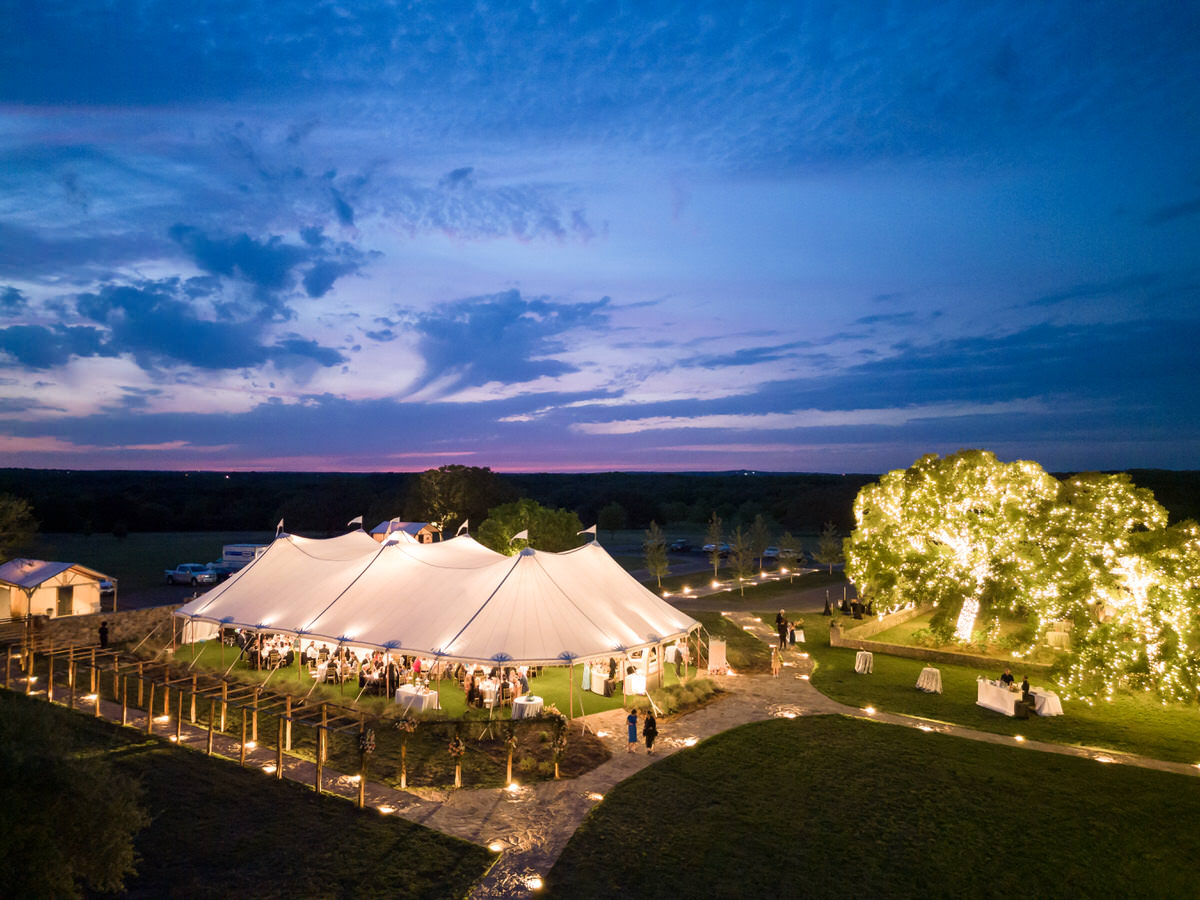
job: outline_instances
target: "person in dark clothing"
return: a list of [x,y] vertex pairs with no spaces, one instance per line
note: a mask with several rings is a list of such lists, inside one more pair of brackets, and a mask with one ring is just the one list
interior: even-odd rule
[[637,709],[631,709],[627,716],[628,741],[627,746],[627,752],[632,752],[637,742],[638,729],[637,716]]
[[779,649],[782,650],[786,648],[787,640],[788,623],[785,617],[785,611],[781,608],[776,618],[776,624],[779,641]]
[[653,709],[652,707],[646,714],[643,725],[643,734],[648,754],[653,754],[653,747],[657,734],[657,724]]
[[1011,688],[1014,682],[1014,678],[1009,668],[1006,668],[1004,672],[1000,677],[1000,682],[1006,687]]
[[98,632],[99,644],[101,649],[106,649],[108,645],[109,630],[107,621],[102,621],[99,627]]

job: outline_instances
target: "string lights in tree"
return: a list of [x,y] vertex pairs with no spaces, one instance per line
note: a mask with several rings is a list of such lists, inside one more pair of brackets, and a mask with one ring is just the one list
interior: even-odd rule
[[884,612],[912,604],[935,605],[959,641],[972,641],[980,611],[1021,613],[1030,619],[1030,644],[1040,641],[1051,628],[1070,628],[1072,648],[1061,680],[1076,693],[1111,695],[1120,686],[1158,692],[1165,700],[1197,699],[1200,682],[1200,529],[1192,521],[1169,527],[1167,514],[1148,490],[1137,488],[1126,475],[1079,475],[1059,482],[1031,461],[1002,463],[991,453],[971,449],[947,457],[925,456],[908,469],[894,471],[862,489],[855,503],[856,528],[846,542],[847,575]]

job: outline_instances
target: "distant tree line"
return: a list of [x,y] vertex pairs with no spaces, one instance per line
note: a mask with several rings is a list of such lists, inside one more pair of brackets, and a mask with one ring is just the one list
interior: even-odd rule
[[[436,521],[451,535],[466,518],[478,530],[493,508],[528,498],[547,508],[572,511],[585,526],[599,522],[601,530],[646,529],[652,521],[668,532],[680,526],[702,531],[715,512],[731,534],[740,524],[748,533],[759,516],[773,529],[817,533],[830,524],[843,534],[853,526],[853,501],[861,488],[877,479],[872,475],[720,473],[633,473],[501,475],[481,467],[446,466],[421,473],[301,473],[78,471],[0,468],[0,491],[25,501],[40,531],[55,533],[127,533],[133,531],[270,531],[281,518],[289,532],[316,536],[344,532],[347,520],[362,513],[366,529],[394,517],[409,521]],[[1134,482],[1151,488],[1173,519],[1200,518],[1200,472],[1131,471]]]

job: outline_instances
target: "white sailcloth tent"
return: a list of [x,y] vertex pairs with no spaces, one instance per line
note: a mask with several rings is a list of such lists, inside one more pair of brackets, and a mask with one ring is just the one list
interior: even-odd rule
[[498,554],[465,535],[431,545],[399,540],[379,544],[360,530],[326,541],[283,535],[260,557],[221,586],[181,607],[176,614],[184,619],[299,635],[302,639],[356,645],[456,661],[487,661],[550,665],[623,654],[685,636],[700,625],[639,584],[596,543],[558,554],[527,549],[512,557]]

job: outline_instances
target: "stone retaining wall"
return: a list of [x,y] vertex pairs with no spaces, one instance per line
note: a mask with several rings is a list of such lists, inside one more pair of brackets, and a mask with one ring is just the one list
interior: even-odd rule
[[1011,660],[981,655],[870,640],[866,638],[915,617],[924,611],[914,607],[884,616],[873,622],[867,622],[857,628],[843,629],[836,622],[830,625],[830,646],[862,650],[950,665],[962,665],[993,670],[1007,666],[1034,673],[1047,674],[1052,666],[1021,660]]
[[109,642],[139,641],[157,626],[158,631],[151,640],[169,642],[171,635],[171,616],[183,603],[177,603],[156,607],[51,618],[43,622],[35,631],[41,641],[58,645],[90,645],[98,643],[98,629],[102,621],[108,621]]

